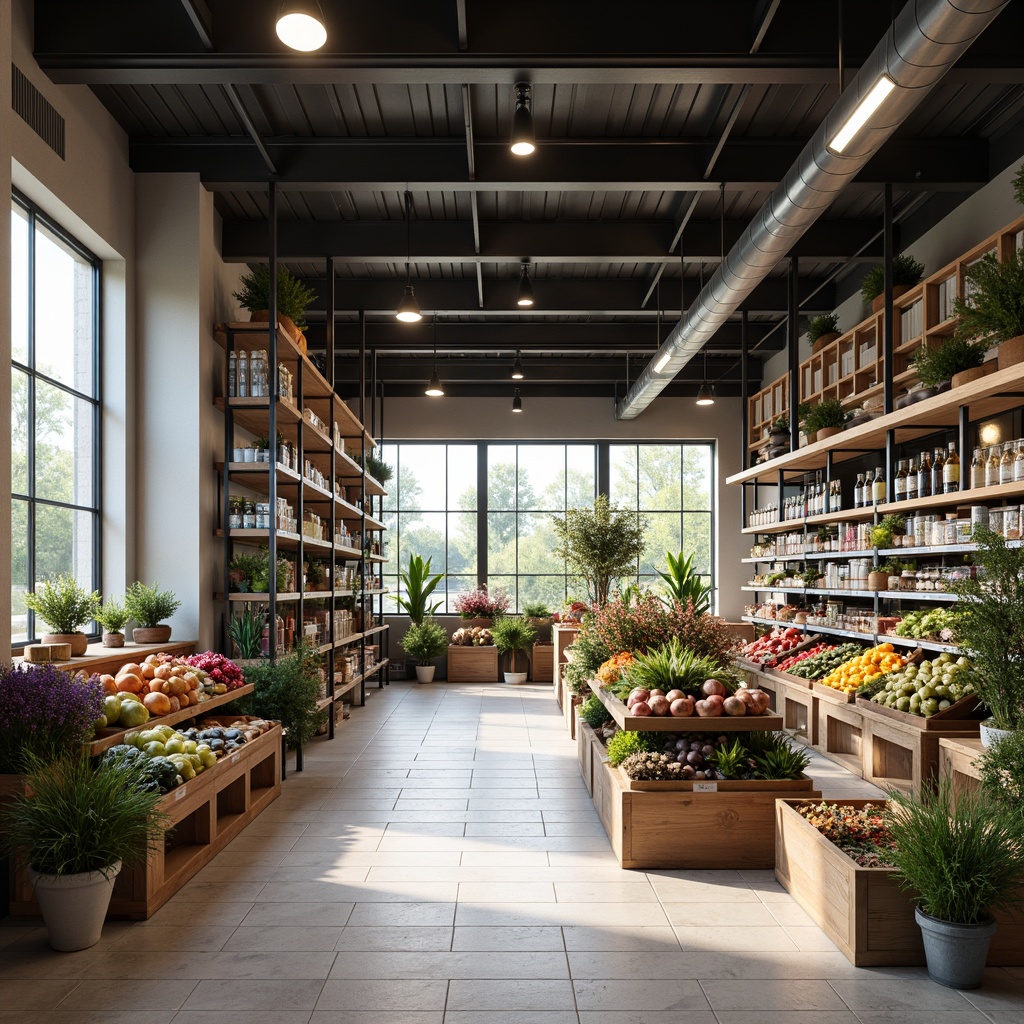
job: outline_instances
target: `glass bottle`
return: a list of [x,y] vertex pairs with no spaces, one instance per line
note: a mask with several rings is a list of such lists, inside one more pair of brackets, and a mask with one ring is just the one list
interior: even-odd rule
[[948,452],[943,465],[943,492],[947,494],[959,492],[960,486],[960,461],[954,442],[950,441],[948,445]]
[[1012,442],[1006,442],[1003,447],[1003,451],[1000,463],[1000,469],[999,482],[1002,484],[1013,482],[1014,468],[1014,454]]
[[1000,451],[998,446],[994,445],[989,447],[987,461],[985,482],[986,486],[995,486],[999,484],[1000,466]]
[[915,500],[918,496],[918,468],[914,459],[910,458],[908,467],[905,491],[905,496],[907,500]]
[[972,489],[985,486],[985,480],[986,460],[982,457],[982,448],[978,447],[974,449],[971,465],[970,476],[970,485]]
[[918,498],[927,497],[932,494],[931,485],[931,464],[927,451],[921,451],[918,469]]
[[229,354],[228,369],[228,397],[235,397],[237,385],[237,355],[233,349]]
[[901,459],[898,462],[897,472],[894,481],[894,501],[906,500],[906,486],[907,476],[906,461]]
[[1013,478],[1014,482],[1024,482],[1024,440],[1018,443],[1015,456]]
[[246,350],[240,350],[238,354],[237,365],[237,397],[243,398],[249,395],[248,387],[249,369],[249,362]]
[[941,448],[936,447],[934,451],[932,460],[931,471],[931,494],[936,495],[944,493],[943,486],[943,474],[944,454]]
[[855,483],[854,494],[854,508],[859,508],[863,506],[864,502],[864,473],[858,473]]
[[876,468],[876,472],[872,482],[871,493],[873,504],[877,505],[886,502],[886,483],[882,468],[880,466]]

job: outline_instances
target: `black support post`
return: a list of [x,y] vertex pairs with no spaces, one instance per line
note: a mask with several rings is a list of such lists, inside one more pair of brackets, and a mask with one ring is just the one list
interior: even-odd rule
[[749,451],[749,384],[748,361],[749,352],[748,339],[748,312],[744,308],[741,312],[741,454],[741,470],[748,469]]
[[789,281],[787,335],[790,434],[791,450],[795,452],[799,447],[799,354],[798,349],[799,329],[798,306],[798,257],[791,257]]
[[892,294],[893,286],[894,225],[893,218],[893,191],[891,182],[884,185],[884,215],[883,248],[884,270],[884,304],[882,337],[883,377],[883,411],[885,415],[892,412],[894,399],[893,388],[894,311]]

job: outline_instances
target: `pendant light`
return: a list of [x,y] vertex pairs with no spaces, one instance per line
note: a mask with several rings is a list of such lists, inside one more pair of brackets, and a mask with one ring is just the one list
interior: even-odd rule
[[525,82],[515,83],[515,105],[512,120],[510,147],[512,154],[519,156],[527,156],[532,154],[536,148],[534,128],[531,109],[531,86]]
[[281,5],[275,27],[277,36],[284,44],[293,49],[305,52],[316,50],[323,46],[327,38],[327,34],[322,11],[318,0],[285,0]]
[[511,373],[511,378],[514,380],[519,380],[523,379],[525,375],[523,369],[520,350],[516,350],[516,354]]
[[437,373],[436,358],[437,351],[436,340],[436,328],[437,322],[436,315],[433,318],[432,328],[433,350],[433,370],[431,378],[425,391],[425,395],[431,397],[443,397],[445,393],[442,386]]
[[532,285],[529,275],[529,260],[522,260],[521,273],[518,287],[517,298],[517,305],[520,307],[532,307],[534,304],[534,297]]
[[707,353],[705,349],[704,356],[704,379],[698,391],[696,402],[697,406],[709,406],[715,404],[715,394],[714,385],[709,383],[707,377]]
[[522,413],[523,409],[520,394],[520,389],[516,388],[514,392],[514,397],[512,407],[512,413]]
[[422,320],[422,314],[412,286],[410,269],[411,249],[410,239],[412,199],[410,191],[406,190],[404,194],[407,244],[406,275],[407,279],[402,300],[396,311],[396,317],[400,322],[413,323]]

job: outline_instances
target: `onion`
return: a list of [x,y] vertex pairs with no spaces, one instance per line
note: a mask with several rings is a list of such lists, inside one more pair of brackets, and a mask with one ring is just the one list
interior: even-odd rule
[[650,705],[646,701],[638,700],[632,706],[631,711],[634,716],[645,717],[652,715],[652,710]]
[[694,707],[695,703],[693,698],[680,698],[672,701],[669,706],[669,713],[674,717],[691,717],[694,712]]
[[669,712],[669,703],[664,695],[652,695],[649,704],[651,710],[651,714],[655,716],[666,716]]
[[665,695],[671,704],[675,700],[686,698],[686,695],[684,691],[677,689],[672,689]]
[[724,710],[727,715],[738,717],[746,714],[746,704],[741,700],[734,696],[730,696],[724,700]]
[[703,683],[702,692],[707,696],[717,695],[723,697],[727,695],[727,689],[718,679],[708,679]]

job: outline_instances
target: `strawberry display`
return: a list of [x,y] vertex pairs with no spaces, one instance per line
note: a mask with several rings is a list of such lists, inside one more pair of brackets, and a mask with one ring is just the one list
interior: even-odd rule
[[779,657],[791,651],[804,641],[805,637],[802,631],[794,627],[775,629],[745,646],[741,653],[744,658],[765,665],[773,665]]
[[774,666],[778,671],[786,671],[798,663],[816,655],[832,649],[833,645],[825,643],[820,643],[813,646],[788,657]]

